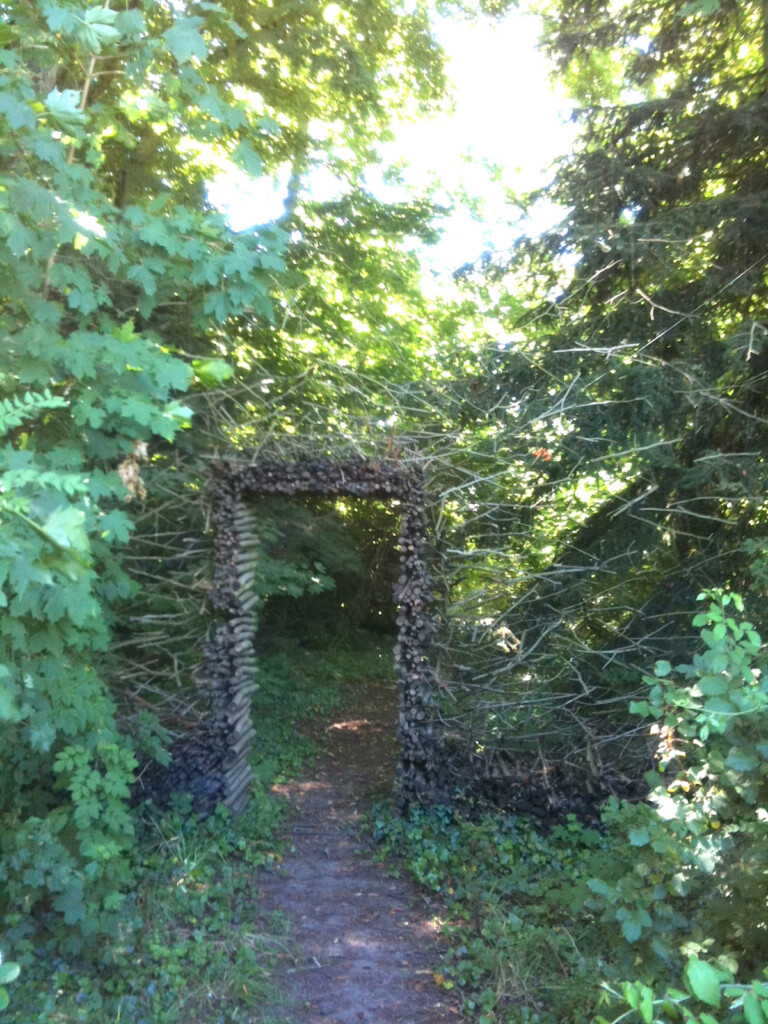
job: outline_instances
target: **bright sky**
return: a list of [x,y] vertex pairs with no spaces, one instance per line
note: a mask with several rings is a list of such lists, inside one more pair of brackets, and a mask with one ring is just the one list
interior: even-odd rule
[[[567,122],[567,103],[556,97],[549,82],[544,58],[536,49],[540,25],[535,17],[513,11],[502,22],[472,24],[444,19],[435,28],[448,56],[448,73],[454,87],[455,111],[432,121],[401,125],[395,141],[384,148],[385,162],[408,161],[404,182],[419,188],[441,182],[446,198],[464,195],[480,204],[475,215],[466,208],[457,211],[446,223],[442,242],[423,253],[435,273],[445,273],[477,258],[486,250],[503,249],[520,233],[519,212],[508,202],[505,187],[521,193],[547,182],[546,166],[569,148],[575,129]],[[243,176],[234,187],[230,176],[210,188],[210,198],[226,212],[236,231],[281,215],[286,179],[250,181]],[[312,194],[321,200],[333,196],[336,181],[319,173],[312,178]],[[403,198],[402,191],[384,185],[376,169],[368,177],[368,185],[384,199]],[[531,225],[540,230],[558,220],[557,210],[539,208]],[[500,173],[494,176],[488,165],[499,167]]]
[[[537,49],[541,23],[533,16],[513,11],[502,21],[471,24],[445,19],[437,25],[437,34],[448,56],[448,75],[454,86],[455,111],[430,123],[403,126],[391,148],[393,159],[403,152],[412,167],[405,180],[417,186],[430,180],[442,182],[448,194],[465,194],[469,199],[481,201],[477,215],[466,208],[458,211],[446,222],[443,240],[426,257],[436,271],[453,269],[479,257],[485,250],[504,249],[520,234],[520,211],[509,202],[508,189],[522,194],[548,182],[547,169],[558,156],[568,151],[575,133],[568,119],[567,103],[556,96],[549,81],[546,60]],[[558,220],[561,215],[555,208],[540,206],[526,228],[540,231]],[[492,174],[491,167],[499,168],[499,175]]]

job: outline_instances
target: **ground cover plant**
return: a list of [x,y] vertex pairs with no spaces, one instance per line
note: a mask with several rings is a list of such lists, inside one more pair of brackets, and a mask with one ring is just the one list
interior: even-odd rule
[[[66,955],[117,935],[132,877],[137,827],[127,803],[140,755],[167,760],[168,725],[156,721],[170,679],[194,696],[194,659],[209,622],[200,575],[178,584],[159,552],[173,546],[153,512],[173,489],[182,502],[201,493],[211,444],[199,413],[240,367],[247,377],[255,347],[268,340],[276,304],[305,282],[300,267],[286,265],[286,243],[304,244],[300,232],[287,231],[307,168],[326,160],[354,190],[399,101],[434,110],[443,91],[442,59],[422,4],[402,20],[390,3],[350,11],[337,25],[318,2],[266,12],[259,3],[173,5],[150,0],[113,7],[70,0],[61,4],[0,4],[0,522],[0,756],[0,905],[4,951],[44,940]],[[207,184],[222,171],[256,176],[287,165],[294,171],[284,217],[237,234],[207,199]],[[185,645],[191,659],[156,658],[170,630],[169,592],[195,607],[198,643]],[[129,646],[146,637],[159,667],[148,690],[135,691]],[[233,445],[239,428],[226,396],[218,397],[226,423],[216,440]],[[147,486],[141,470],[156,463],[170,467],[165,493]],[[242,337],[251,332],[261,339],[240,356]],[[200,537],[207,531],[192,515],[191,529]],[[176,473],[181,452],[190,471]]]
[[259,729],[253,760],[256,776],[248,811],[234,820],[223,807],[205,821],[192,814],[188,799],[182,796],[167,810],[146,804],[138,815],[132,889],[117,924],[116,935],[97,956],[62,956],[30,944],[20,948],[19,963],[0,963],[0,979],[9,1001],[0,1011],[9,1024],[30,1024],[34,1021],[97,1024],[114,1020],[123,1024],[253,1020],[274,1024],[280,1020],[280,1003],[270,983],[270,968],[281,957],[291,957],[291,939],[279,914],[264,921],[253,897],[253,873],[279,863],[283,846],[274,832],[284,816],[283,802],[271,793],[271,786],[294,776],[319,748],[316,740],[297,733],[297,726],[354,704],[356,683],[391,674],[391,653],[384,638],[362,632],[350,644],[326,653],[289,645],[264,656],[263,684],[255,699],[254,719]]
[[392,817],[384,808],[372,814],[373,831],[385,856],[397,855],[416,880],[441,895],[447,910],[443,928],[450,944],[450,953],[438,976],[443,986],[462,991],[466,1010],[484,1024],[499,1021],[588,1021],[600,988],[595,970],[602,940],[584,906],[589,894],[587,881],[601,855],[608,856],[603,836],[572,819],[543,836],[524,820],[487,814],[474,821],[449,810],[437,814],[415,810],[406,819]]
[[651,732],[660,741],[656,768],[649,773],[650,800],[636,803],[611,799],[592,828],[571,816],[542,833],[524,819],[485,814],[476,822],[457,812],[415,813],[403,821],[381,812],[373,818],[374,831],[386,853],[398,853],[415,879],[443,895],[448,913],[445,927],[452,949],[441,983],[463,990],[466,1006],[482,1024],[617,1020],[703,1024],[727,1021],[761,1024],[768,1012],[765,912],[768,899],[765,864],[768,684],[764,648],[738,596],[718,591],[700,595],[705,608],[693,619],[702,640],[690,663],[659,662],[645,681],[649,695],[632,710],[652,722]]
[[223,809],[206,821],[197,820],[184,797],[165,812],[147,805],[139,817],[133,865],[134,884],[117,923],[114,936],[97,954],[64,956],[34,946],[17,953],[21,969],[2,1019],[12,1022],[127,1022],[234,1019],[264,1002],[269,992],[269,965],[285,943],[280,930],[257,927],[250,894],[252,871],[279,857],[280,846],[271,832],[281,816],[280,806],[263,786],[249,812],[235,822]]

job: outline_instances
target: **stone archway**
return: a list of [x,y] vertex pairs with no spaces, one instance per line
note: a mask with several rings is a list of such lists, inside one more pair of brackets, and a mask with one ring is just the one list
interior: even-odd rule
[[205,647],[205,681],[210,697],[211,710],[201,729],[172,750],[173,762],[165,773],[160,790],[190,792],[196,811],[207,814],[219,801],[238,814],[246,807],[252,772],[248,760],[255,734],[251,720],[251,697],[257,688],[254,646],[256,594],[252,591],[259,545],[257,516],[253,500],[262,495],[307,495],[368,497],[399,502],[401,573],[393,595],[397,606],[398,635],[394,653],[399,695],[398,738],[402,749],[397,771],[398,802],[402,808],[414,802],[430,805],[447,799],[438,760],[443,738],[430,712],[435,690],[435,677],[427,656],[435,628],[429,613],[432,586],[424,556],[423,480],[418,468],[374,460],[343,461],[315,460],[288,462],[261,460],[248,463],[221,460],[211,467],[214,526],[216,530],[211,602],[220,619]]

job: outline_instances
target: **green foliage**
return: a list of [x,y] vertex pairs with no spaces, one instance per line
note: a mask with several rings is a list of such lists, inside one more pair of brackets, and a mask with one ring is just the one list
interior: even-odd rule
[[[453,449],[437,471],[448,635],[445,668],[452,693],[441,709],[456,731],[468,731],[487,749],[523,761],[539,753],[602,786],[620,765],[627,777],[641,777],[647,754],[641,739],[627,744],[624,698],[634,698],[638,664],[685,660],[690,638],[686,629],[701,586],[729,585],[746,593],[750,546],[765,546],[766,518],[765,280],[762,223],[766,215],[768,140],[764,116],[766,16],[758,2],[638,4],[632,0],[596,4],[551,0],[535,6],[545,17],[545,44],[560,83],[572,94],[579,135],[538,194],[509,198],[525,211],[550,201],[562,211],[561,222],[542,234],[518,239],[508,252],[489,253],[457,273],[465,300],[455,314],[473,352],[443,353]],[[762,630],[765,579],[754,614]]]
[[700,597],[709,599],[709,609],[694,617],[705,648],[688,663],[673,668],[667,661],[657,662],[655,676],[645,680],[650,689],[648,700],[635,703],[633,710],[654,720],[653,732],[659,737],[659,772],[651,775],[652,789],[649,804],[611,803],[603,817],[620,850],[623,836],[628,863],[616,857],[616,876],[591,880],[592,906],[619,924],[624,938],[636,947],[636,957],[649,947],[662,959],[673,960],[686,935],[701,948],[732,952],[745,967],[758,966],[768,958],[768,948],[762,936],[763,906],[766,896],[762,882],[768,869],[765,803],[768,774],[768,749],[764,741],[768,712],[768,684],[760,638],[750,622],[737,620],[730,612],[744,612],[740,597],[717,591]]
[[332,510],[326,509],[324,516],[297,501],[263,499],[259,503],[259,555],[253,588],[264,602],[279,596],[295,599],[307,594],[318,594],[334,588],[334,575],[358,564],[354,551],[345,539]]
[[66,400],[60,396],[54,396],[47,390],[42,394],[35,394],[27,391],[22,397],[13,395],[9,398],[4,398],[0,404],[0,437],[8,434],[12,428],[19,427],[27,418],[33,418],[43,410],[66,407]]
[[114,725],[114,707],[93,664],[94,655],[105,646],[108,636],[102,601],[108,586],[129,586],[114,566],[101,531],[102,500],[122,490],[118,478],[96,470],[86,473],[81,460],[60,461],[59,454],[37,450],[32,439],[45,409],[70,409],[67,402],[43,395],[9,411],[10,430],[32,419],[27,437],[18,450],[9,445],[0,454],[0,522],[4,528],[0,557],[0,604],[5,612],[0,629],[0,752],[5,780],[0,801],[3,825],[0,843],[0,878],[4,882],[0,910],[18,943],[31,931],[30,914],[50,919],[53,911],[61,916],[68,930],[61,938],[63,946],[75,948],[112,928],[130,870],[126,855],[134,832],[126,802],[136,760]]
[[645,803],[610,800],[602,816],[602,831],[587,829],[573,818],[542,836],[522,819],[484,818],[473,824],[454,814],[414,812],[407,821],[377,811],[372,825],[385,853],[398,853],[417,881],[439,893],[446,905],[451,951],[439,983],[460,990],[467,1006],[481,1022],[587,1021],[599,1003],[595,1024],[627,1020],[639,1024],[763,1024],[768,1017],[765,920],[768,837],[766,833],[766,664],[760,636],[745,618],[742,598],[720,590],[699,595],[708,605],[693,621],[700,631],[702,647],[686,665],[657,661],[654,677],[645,677],[648,697],[632,708],[648,720],[659,742],[658,770],[650,773],[651,795]]
[[274,864],[280,860],[280,847],[273,837],[275,826],[282,820],[283,810],[266,785],[257,787],[251,808],[235,822],[222,807],[207,821],[198,820],[183,797],[166,813],[144,806],[137,828],[133,895],[122,908],[118,936],[96,957],[56,956],[52,977],[48,964],[32,957],[24,971],[7,1018],[14,1023],[66,1021],[76,1024],[102,1024],[106,1019],[135,1024],[143,1020],[163,1024],[210,1014],[236,1020],[238,1014],[253,1013],[272,997],[268,973],[278,954],[286,953],[281,936],[257,920],[258,904],[253,900],[252,873],[258,867]]
[[254,745],[256,752],[254,765],[258,777],[283,779],[296,773],[304,760],[317,752],[317,744],[296,730],[298,725],[354,705],[356,686],[367,680],[389,678],[392,672],[391,642],[376,635],[357,630],[352,644],[325,643],[310,647],[298,646],[292,636],[268,636],[259,663],[259,689],[253,700],[254,713],[253,722],[257,735]]
[[533,1021],[586,1022],[599,992],[596,964],[605,940],[584,912],[588,878],[597,865],[610,856],[600,835],[570,817],[566,826],[556,826],[548,836],[541,835],[524,819],[501,819],[489,815],[474,823],[456,814],[412,812],[407,819],[393,818],[382,808],[372,815],[372,825],[383,855],[399,855],[418,882],[441,895],[450,924],[445,927],[452,948],[437,978],[439,985],[460,992],[466,1008],[481,1023],[503,1022],[526,1024]]
[[747,984],[735,984],[732,971],[692,956],[688,960],[684,972],[684,988],[669,988],[662,992],[656,992],[653,986],[639,981],[622,983],[618,988],[606,984],[601,1002],[608,1006],[627,1006],[621,1014],[610,1021],[600,1013],[594,1017],[594,1024],[615,1024],[623,1020],[646,1024],[667,1024],[679,1021],[687,1024],[763,1024],[768,1018],[768,973],[763,972],[763,978]]
[[279,918],[267,922],[254,892],[254,871],[278,866],[282,858],[282,844],[274,834],[284,820],[286,805],[274,795],[273,786],[294,774],[318,746],[298,739],[295,726],[354,702],[356,682],[377,677],[391,668],[391,654],[379,637],[361,635],[354,650],[310,654],[288,644],[265,659],[260,688],[254,699],[254,723],[259,732],[253,755],[256,778],[247,810],[235,819],[221,806],[205,821],[191,815],[189,798],[179,796],[166,812],[143,804],[136,826],[132,895],[122,904],[116,936],[99,954],[55,957],[52,977],[48,962],[29,956],[8,1019],[15,1024],[66,1022],[73,1024],[102,1024],[106,1020],[119,1020],[125,1024],[174,1024],[180,1019],[247,1019],[272,1021],[268,1007],[280,1003],[270,986],[270,974],[278,959],[292,958],[290,941]]
[[[0,629],[0,881],[0,914],[17,949],[28,950],[35,927],[70,950],[114,931],[131,870],[133,823],[126,803],[136,764],[130,742],[117,731],[116,706],[99,672],[116,603],[134,591],[115,549],[130,538],[131,519],[118,504],[142,491],[128,473],[152,439],[170,443],[192,414],[178,397],[190,384],[192,369],[171,350],[178,339],[163,332],[164,309],[183,307],[187,330],[202,333],[213,320],[251,309],[269,312],[268,280],[280,267],[281,233],[236,238],[199,200],[185,205],[182,184],[169,161],[140,182],[129,166],[144,140],[178,137],[176,110],[214,96],[203,76],[192,68],[180,76],[163,44],[164,33],[185,27],[183,18],[171,24],[155,5],[129,12],[34,3],[18,9],[0,37],[0,350],[0,426],[6,442],[0,453],[0,606],[4,612]],[[188,141],[206,135],[199,123],[182,131]],[[223,374],[214,359],[208,373]]]
[[[766,890],[766,779],[768,775],[768,750],[764,745],[768,691],[762,642],[751,623],[734,617],[745,610],[740,596],[718,591],[700,595],[710,606],[693,620],[700,629],[704,649],[689,663],[674,668],[666,661],[657,662],[648,700],[637,703],[634,710],[656,721],[653,730],[660,740],[659,763],[649,805],[612,805],[603,817],[609,826],[616,872],[590,881],[591,906],[620,927],[624,939],[633,946],[633,969],[643,968],[641,980],[606,986],[606,1001],[630,1007],[615,1020],[682,1021],[700,1024],[734,1021],[762,1024],[766,1019],[768,988],[763,967],[768,957],[764,933]],[[682,974],[683,985],[660,992],[649,952],[666,960],[673,981]]]
[[20,965],[14,962],[4,961],[0,953],[0,1014],[9,1006],[9,998],[6,986],[14,981],[18,978],[20,971]]
[[260,598],[260,619],[264,635],[294,638],[296,642],[320,649],[348,642],[357,627],[394,631],[394,605],[391,591],[399,573],[396,552],[398,511],[376,502],[346,500],[338,505],[329,500],[262,499],[258,504],[259,555],[253,587]]

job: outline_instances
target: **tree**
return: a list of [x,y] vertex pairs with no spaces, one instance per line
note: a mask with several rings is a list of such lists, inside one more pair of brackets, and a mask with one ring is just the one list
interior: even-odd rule
[[237,239],[195,193],[196,173],[173,147],[153,160],[154,189],[129,168],[149,136],[182,135],[179,105],[195,110],[206,95],[214,109],[187,126],[186,141],[201,147],[219,109],[235,120],[194,64],[207,51],[200,18],[156,10],[60,7],[30,3],[0,10],[0,37],[4,86],[0,111],[0,322],[4,449],[0,457],[3,603],[0,750],[3,764],[1,876],[4,884],[1,909],[17,943],[33,929],[30,913],[63,916],[70,948],[113,926],[130,872],[131,818],[126,803],[136,761],[130,743],[116,729],[115,706],[99,674],[98,662],[109,641],[110,606],[133,591],[115,549],[129,540],[132,523],[120,504],[143,491],[137,466],[153,437],[170,443],[192,414],[179,398],[189,385],[193,370],[161,328],[171,311],[205,351],[207,327],[250,305],[268,314],[269,275],[281,268],[279,231]]
[[[543,195],[566,210],[560,226],[464,273],[463,283],[496,329],[472,391],[487,420],[488,470],[472,483],[473,501],[486,511],[466,519],[465,540],[474,551],[454,573],[454,605],[467,615],[465,637],[486,636],[482,647],[455,639],[478,685],[469,701],[486,737],[508,750],[542,751],[598,775],[627,752],[623,702],[634,689],[644,661],[685,652],[693,600],[702,586],[764,587],[766,414],[764,357],[766,148],[764,11],[758,4],[583,4],[566,2],[547,7],[547,49],[578,102],[581,134],[572,154],[560,160],[553,183],[522,206]],[[495,497],[488,491],[504,482],[507,494]]]
[[[381,207],[361,190],[361,172],[398,108],[414,116],[443,102],[442,55],[431,34],[427,3],[325,4],[310,2],[166,5],[149,1],[112,7],[29,2],[0,6],[0,387],[5,447],[0,455],[3,593],[0,753],[2,757],[0,876],[4,883],[0,910],[19,946],[43,920],[55,931],[63,914],[71,947],[113,927],[130,873],[131,819],[126,803],[138,753],[163,756],[152,716],[125,721],[125,667],[146,633],[131,617],[136,608],[167,607],[169,562],[191,552],[179,541],[204,534],[202,487],[211,446],[252,444],[253,396],[262,392],[261,360],[299,377],[316,369],[310,348],[291,347],[294,309],[319,338],[321,314],[326,338],[350,324],[323,291],[356,250],[361,282],[368,274]],[[223,170],[275,173],[287,165],[292,175],[282,221],[234,234],[206,199],[206,182]],[[341,197],[324,208],[307,200],[308,176],[323,165],[339,180]],[[391,209],[387,239],[427,227],[428,209]],[[415,263],[388,243],[381,266],[391,282],[407,264],[407,289],[414,290]],[[195,587],[206,561],[203,549],[190,569]],[[393,318],[392,351],[406,326]],[[321,342],[339,371],[336,343]],[[286,330],[269,327],[277,306]],[[168,509],[182,507],[163,535]],[[308,404],[330,392],[329,378]]]

